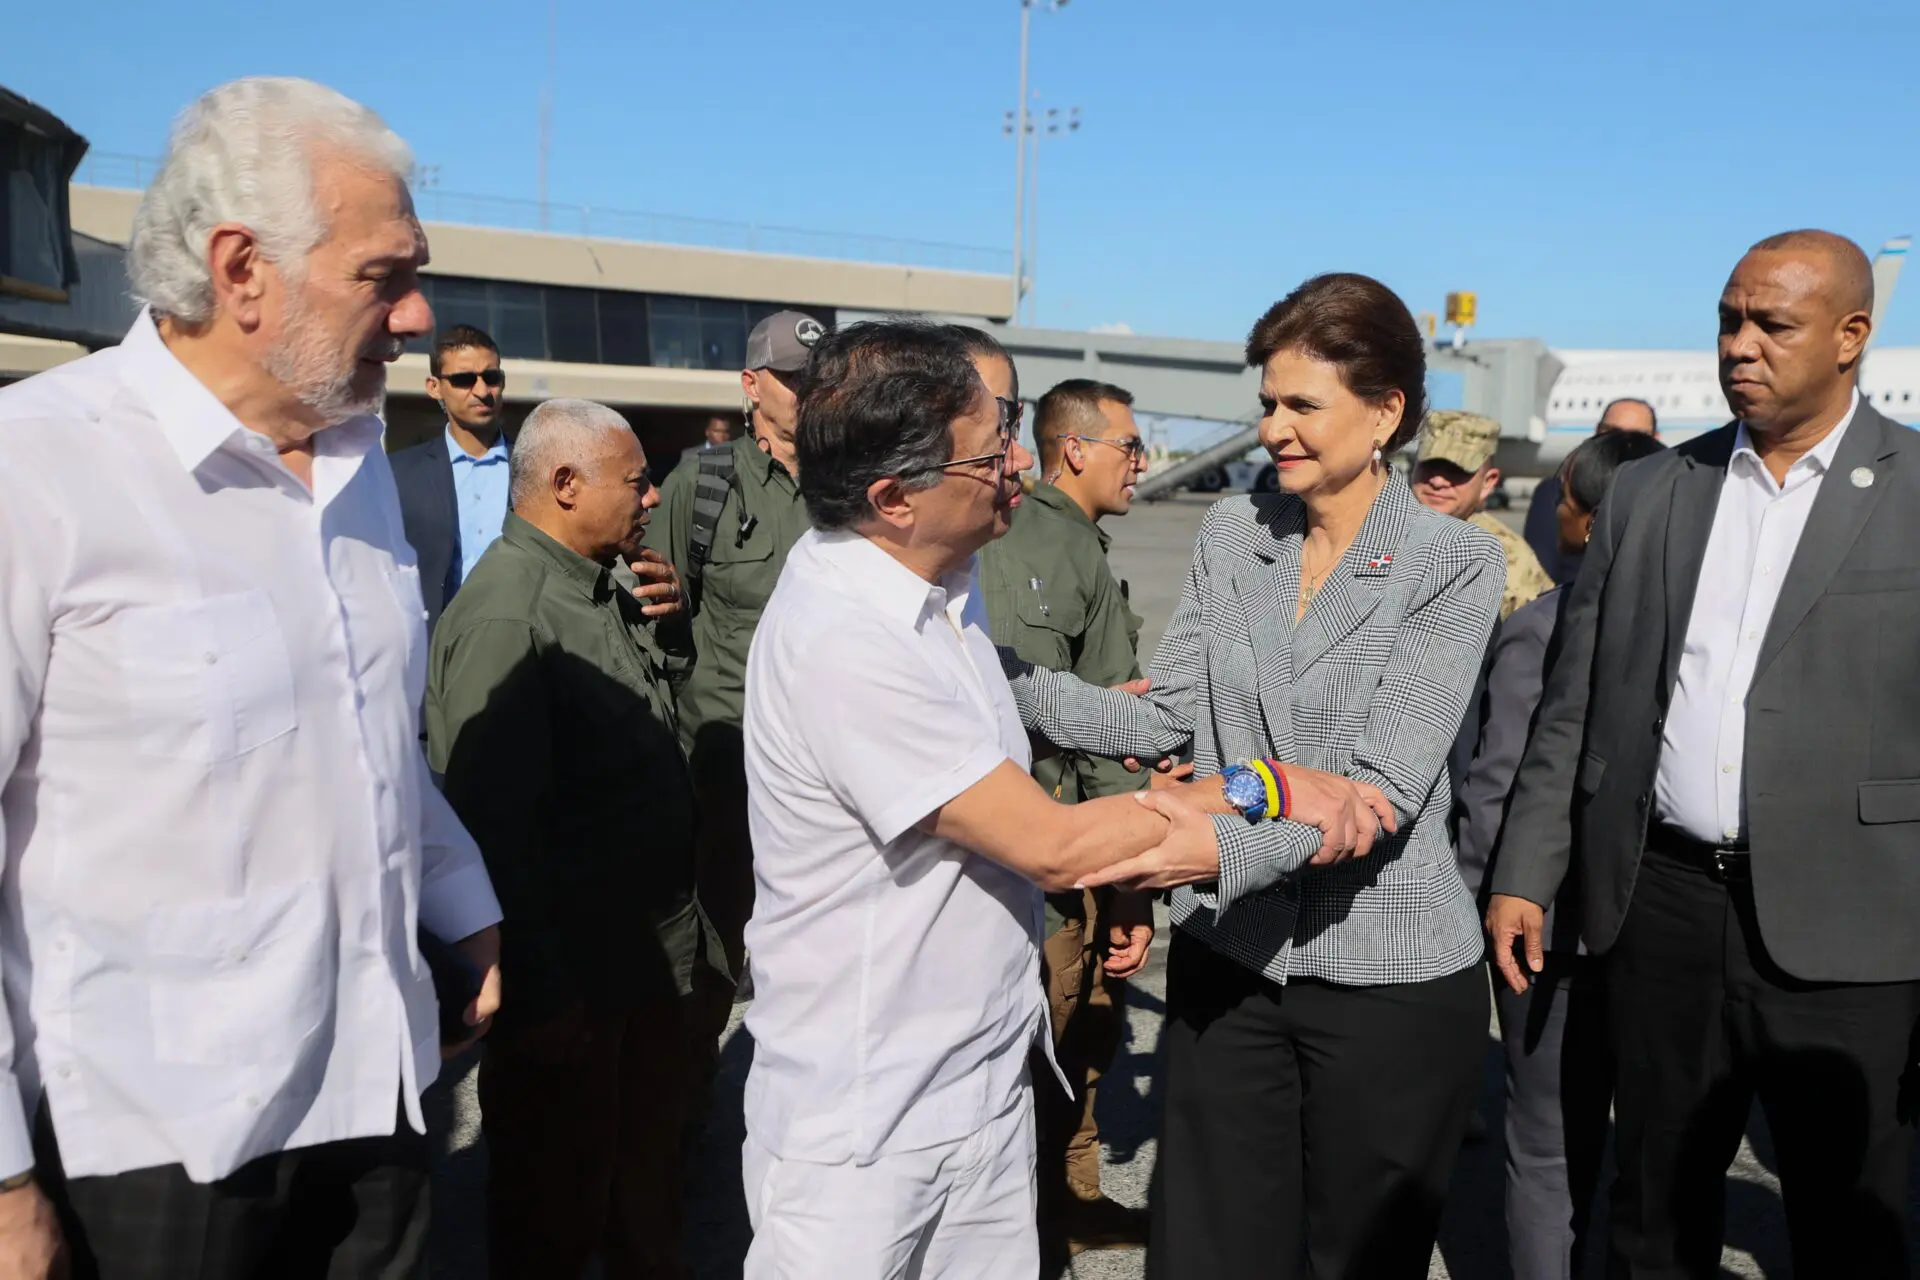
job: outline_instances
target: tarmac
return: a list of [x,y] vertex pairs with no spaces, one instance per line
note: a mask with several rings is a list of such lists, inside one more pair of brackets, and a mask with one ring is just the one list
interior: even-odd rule
[[[741,1094],[753,1050],[740,1022],[745,1006],[736,1006],[732,1023],[722,1040],[721,1073],[710,1117],[689,1148],[687,1244],[697,1280],[736,1280],[751,1236],[739,1179]],[[1154,1156],[1158,1111],[1156,1058],[1164,1004],[1165,917],[1148,968],[1129,985],[1127,1037],[1100,1090],[1098,1107],[1104,1147],[1104,1187],[1109,1197],[1129,1205],[1145,1205]],[[1431,1280],[1508,1280],[1502,1201],[1504,1180],[1503,1091],[1498,1040],[1490,1026],[1480,1108],[1488,1136],[1465,1147],[1458,1162],[1429,1274]],[[457,1063],[429,1096],[439,1137],[432,1266],[433,1280],[474,1280],[485,1275],[483,1230],[484,1145],[479,1136],[472,1061]],[[1132,606],[1143,618],[1142,656],[1156,647],[1182,586],[1201,517],[1213,499],[1184,494],[1137,507],[1128,517],[1107,521],[1116,571],[1130,583]],[[1727,1184],[1728,1225],[1722,1276],[1779,1280],[1792,1275],[1775,1162],[1757,1110]],[[1144,1254],[1138,1250],[1081,1254],[1065,1274],[1073,1280],[1136,1280],[1144,1275]],[[1598,1240],[1587,1273],[1601,1274]],[[1604,1180],[1595,1222],[1604,1224]]]

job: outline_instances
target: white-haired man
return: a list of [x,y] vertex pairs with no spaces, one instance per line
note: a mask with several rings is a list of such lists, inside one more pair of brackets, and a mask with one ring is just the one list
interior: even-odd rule
[[433,639],[427,712],[431,759],[445,777],[446,796],[477,839],[505,906],[502,963],[512,1000],[485,1049],[479,1088],[490,1159],[488,1231],[492,1272],[501,1277],[577,1276],[598,1252],[610,1277],[679,1277],[681,1134],[696,1055],[687,1002],[706,954],[706,928],[695,899],[694,796],[660,653],[643,623],[649,608],[613,580],[613,569],[634,558],[657,496],[640,443],[620,414],[590,401],[561,399],[542,403],[525,421],[511,456],[511,506],[503,527],[443,615]]
[[463,1041],[479,1034],[499,1002],[497,904],[479,853],[431,782],[417,739],[426,657],[421,594],[375,417],[388,362],[432,321],[417,278],[428,251],[406,187],[409,151],[370,110],[310,82],[254,78],[221,86],[187,108],[135,219],[128,267],[145,308],[121,345],[0,392],[0,808],[8,891],[0,908],[0,1179],[0,1275],[46,1275],[63,1230],[75,1274],[119,1277],[408,1276],[424,1249],[428,1158],[418,1095],[438,1071],[442,1034],[415,927],[456,946],[474,970]]

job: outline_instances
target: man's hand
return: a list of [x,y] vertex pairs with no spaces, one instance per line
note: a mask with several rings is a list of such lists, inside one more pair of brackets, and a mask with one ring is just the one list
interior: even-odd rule
[[1384,794],[1369,784],[1337,775],[1289,764],[1283,768],[1291,799],[1289,820],[1316,827],[1322,832],[1322,847],[1308,860],[1308,865],[1321,866],[1369,855],[1376,840],[1383,834],[1398,832],[1398,816]]
[[1135,800],[1170,821],[1168,833],[1159,845],[1093,873],[1084,879],[1083,888],[1119,883],[1134,891],[1162,889],[1216,880],[1219,872],[1219,849],[1211,817],[1178,792],[1150,790],[1134,793]]
[[1106,974],[1113,979],[1122,980],[1133,977],[1145,967],[1154,931],[1152,912],[1152,899],[1150,895],[1123,892],[1114,894],[1107,909],[1110,924],[1108,953],[1103,966]]
[[[1191,761],[1176,765],[1168,758],[1157,763],[1149,781],[1149,789],[1166,789],[1179,787],[1192,782],[1196,764]],[[1124,763],[1134,772],[1139,772],[1139,762],[1135,758]]]
[[442,1059],[450,1059],[466,1051],[490,1030],[492,1019],[501,1005],[500,939],[499,930],[496,924],[481,930],[456,943],[455,947],[482,978],[480,988],[463,1013],[463,1021],[472,1031],[471,1036],[457,1044],[442,1047]]
[[642,603],[642,616],[655,620],[678,615],[685,610],[685,600],[677,570],[664,556],[650,548],[642,548],[630,562],[630,567],[642,584],[632,589],[633,596]]
[[1524,939],[1525,961],[1530,974],[1539,974],[1544,966],[1544,908],[1529,900],[1511,895],[1495,894],[1491,896],[1486,920],[1495,964],[1511,989],[1517,994],[1524,994],[1530,986],[1530,977],[1522,973],[1514,952],[1515,939]]
[[37,1183],[31,1183],[12,1191],[0,1192],[0,1280],[56,1280],[69,1274],[62,1236],[54,1209]]

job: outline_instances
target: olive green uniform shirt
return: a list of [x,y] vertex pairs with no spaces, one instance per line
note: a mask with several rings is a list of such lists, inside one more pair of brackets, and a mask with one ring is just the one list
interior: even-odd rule
[[[1116,578],[1107,560],[1108,536],[1071,498],[1053,485],[1039,482],[1015,513],[1009,532],[980,552],[980,588],[994,643],[1011,648],[1024,660],[1049,669],[1068,672],[1099,688],[1141,678],[1136,645],[1142,620],[1130,610],[1126,586]],[[1035,762],[1032,774],[1049,793],[1066,803],[1144,789],[1148,775],[1129,772],[1116,760],[1065,751]],[[1049,895],[1049,923],[1056,928],[1062,916],[1079,918],[1084,912],[1080,893]]]
[[791,549],[810,524],[794,477],[747,435],[733,442],[735,471],[702,573],[696,582],[689,571],[697,466],[679,465],[661,486],[662,502],[653,514],[645,544],[669,558],[688,586],[692,615],[693,667],[678,691],[682,739],[697,761],[715,736],[727,740],[725,758],[738,762],[746,663],[751,639]]
[[590,1012],[618,1012],[690,990],[694,964],[708,962],[703,921],[695,899],[694,800],[659,651],[642,623],[639,603],[613,582],[608,569],[570,550],[510,512],[500,538],[487,550],[440,620],[431,647],[426,714],[430,763],[444,778],[444,792],[482,852],[502,908],[503,1017],[537,1023],[583,1001]]

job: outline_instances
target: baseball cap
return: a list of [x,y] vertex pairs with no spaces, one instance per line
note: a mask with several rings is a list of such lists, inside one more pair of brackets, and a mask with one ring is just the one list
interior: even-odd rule
[[817,319],[799,311],[782,310],[765,317],[752,330],[747,340],[745,366],[749,370],[767,369],[782,373],[796,372],[805,368],[811,348],[825,334],[825,328]]
[[1498,446],[1500,431],[1499,423],[1488,416],[1457,410],[1437,410],[1428,414],[1419,432],[1419,461],[1441,460],[1449,462],[1469,472],[1477,472],[1492,458]]

